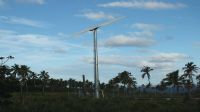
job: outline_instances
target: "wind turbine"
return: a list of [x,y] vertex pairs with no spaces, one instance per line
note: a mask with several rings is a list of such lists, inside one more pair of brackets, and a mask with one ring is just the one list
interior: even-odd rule
[[90,31],[93,32],[93,43],[94,47],[93,45],[94,49],[93,47],[94,57],[94,74],[95,90],[95,97],[98,98],[99,98],[99,82],[100,84],[99,77],[98,62],[98,49],[97,45],[98,47],[97,43],[98,45],[97,40],[97,30],[102,27],[109,25],[120,20],[124,18],[125,17],[118,17],[120,18],[116,18],[111,20],[97,25],[87,28],[76,34],[76,35],[80,35],[82,34]]

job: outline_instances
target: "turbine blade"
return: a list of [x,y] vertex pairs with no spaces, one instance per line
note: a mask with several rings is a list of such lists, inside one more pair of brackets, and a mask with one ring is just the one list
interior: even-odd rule
[[109,25],[120,20],[126,18],[124,17],[118,17],[120,18],[116,18],[106,22],[92,26],[82,30],[83,31],[81,31],[77,33],[74,34],[77,36],[79,36],[87,32],[92,31],[95,29],[105,26]]
[[111,20],[98,25],[100,27],[106,26],[116,22],[120,20],[126,18],[124,17],[118,17],[120,18],[116,18]]

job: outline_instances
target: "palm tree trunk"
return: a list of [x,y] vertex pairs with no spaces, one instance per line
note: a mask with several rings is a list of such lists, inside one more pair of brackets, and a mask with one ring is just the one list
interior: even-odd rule
[[124,83],[124,96],[126,96],[126,88]]
[[21,84],[20,89],[20,95],[21,103],[24,104],[23,91],[23,86]]
[[114,87],[112,90],[112,97],[114,97]]
[[42,93],[44,96],[44,93],[45,89],[44,91],[45,86],[43,84]]
[[26,88],[26,94],[28,94],[28,86],[27,81],[25,82]]
[[192,76],[191,74],[189,77],[189,82],[188,93],[188,97],[190,100],[191,96],[191,88],[193,83]]
[[151,84],[150,81],[150,79],[148,79],[149,83],[149,86]]
[[176,88],[176,93],[179,94],[179,85],[177,85]]
[[20,89],[20,94],[22,98],[23,89],[23,86],[21,84]]
[[35,78],[34,81],[34,87],[36,88]]
[[188,99],[192,98],[191,97],[191,84],[189,84],[188,91]]

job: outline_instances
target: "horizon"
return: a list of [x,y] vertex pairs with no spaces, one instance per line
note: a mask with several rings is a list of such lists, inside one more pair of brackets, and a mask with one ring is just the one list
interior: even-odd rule
[[200,42],[199,33],[200,25],[199,21],[200,17],[200,13],[198,13],[200,2],[196,0],[192,1],[182,0],[171,0],[167,1],[161,0],[156,0],[152,1],[146,0],[141,1],[137,0],[112,0],[108,1],[104,0],[99,1],[95,0],[94,1],[86,0],[69,1],[61,0],[59,2],[47,0],[16,0],[10,1],[4,0],[0,0],[0,50],[2,51],[0,56],[6,56],[11,55],[15,57],[15,60],[11,60],[6,64],[10,65],[17,64],[29,66],[34,72],[38,73],[43,70],[49,72],[50,77],[58,79],[60,78],[67,79],[72,78],[81,81],[83,73],[87,79],[93,82],[93,66],[92,62],[93,54],[93,38],[91,33],[87,33],[77,37],[73,35],[89,27],[119,17],[126,17],[126,18],[108,26],[103,27],[98,30],[99,62],[99,74],[100,82],[106,82],[125,70],[131,72],[136,79],[139,85],[145,84],[148,82],[146,78],[142,80],[140,71],[143,66],[149,66],[155,69],[151,73],[151,83],[154,85],[160,83],[161,79],[165,77],[167,73],[172,72],[176,70],[180,70],[180,75],[183,73],[182,68],[187,63],[192,61],[195,64],[200,67],[200,57],[199,59]]

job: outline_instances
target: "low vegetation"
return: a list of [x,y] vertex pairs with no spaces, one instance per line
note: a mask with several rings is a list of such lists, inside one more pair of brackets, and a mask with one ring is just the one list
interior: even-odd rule
[[178,99],[161,99],[157,98],[151,99],[137,99],[134,97],[107,97],[100,99],[96,99],[92,97],[82,97],[70,96],[70,97],[65,93],[46,93],[44,97],[41,93],[33,93],[26,96],[24,100],[24,104],[23,105],[20,101],[20,94],[16,92],[13,96],[12,101],[13,99],[13,104],[8,106],[2,107],[2,108],[1,112],[199,112],[200,108],[200,100],[192,100],[185,102],[182,98]]

